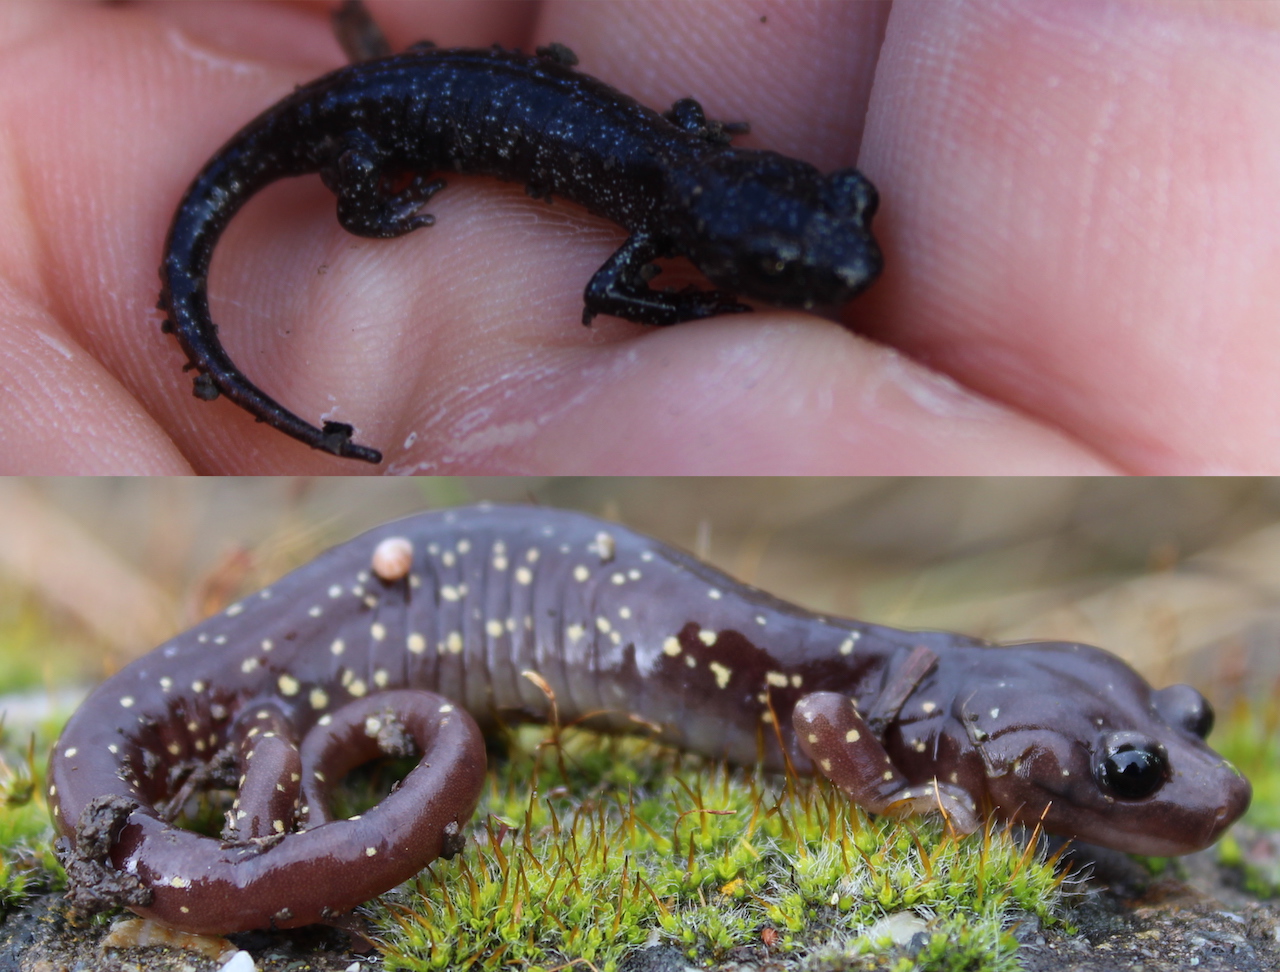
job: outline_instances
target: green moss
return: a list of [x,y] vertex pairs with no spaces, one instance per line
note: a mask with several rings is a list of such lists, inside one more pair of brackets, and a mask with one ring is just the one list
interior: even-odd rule
[[767,945],[772,952],[839,956],[839,968],[884,968],[885,950],[867,934],[884,915],[912,911],[930,919],[928,945],[905,968],[999,970],[1016,968],[1015,945],[1005,929],[1018,916],[1029,914],[1045,924],[1054,924],[1060,881],[1052,866],[996,828],[961,841],[950,836],[940,822],[872,820],[824,785],[808,780],[780,781],[674,754],[637,740],[604,739],[585,733],[565,733],[560,746],[543,730],[527,727],[514,736],[509,757],[492,771],[467,852],[450,862],[440,861],[387,901],[380,925],[388,969],[500,968],[549,969],[579,960],[605,972],[646,942],[676,944],[696,963],[723,961],[735,947]]
[[[1280,829],[1280,712],[1274,703],[1247,703],[1242,701],[1235,706],[1214,734],[1212,742],[1250,781],[1254,790],[1251,805],[1243,820],[1244,827],[1265,830]],[[1219,858],[1223,864],[1238,869],[1248,890],[1262,897],[1280,896],[1280,865],[1269,855],[1245,855],[1233,831],[1229,831],[1218,844]]]
[[0,725],[0,917],[31,894],[60,884],[65,878],[52,852],[53,831],[44,794],[44,758],[54,734],[46,729],[26,737],[25,743]]

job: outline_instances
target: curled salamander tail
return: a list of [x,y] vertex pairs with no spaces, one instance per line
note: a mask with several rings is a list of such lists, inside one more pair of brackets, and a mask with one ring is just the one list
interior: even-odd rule
[[207,278],[214,245],[236,211],[271,177],[260,171],[232,171],[234,164],[225,159],[244,157],[239,153],[221,153],[215,157],[187,191],[170,227],[160,270],[162,286],[157,307],[167,315],[162,330],[175,336],[189,359],[186,369],[197,371],[192,394],[206,402],[224,396],[267,424],[309,446],[339,456],[374,463],[382,462],[381,452],[352,442],[353,426],[331,421],[318,428],[290,411],[253,384],[233,362],[220,341],[208,307]]

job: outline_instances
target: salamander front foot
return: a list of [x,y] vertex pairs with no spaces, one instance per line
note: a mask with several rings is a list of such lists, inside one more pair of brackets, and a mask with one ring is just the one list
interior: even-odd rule
[[793,725],[799,747],[813,762],[815,772],[828,778],[857,804],[872,813],[900,816],[940,812],[954,831],[965,835],[978,829],[979,821],[974,801],[967,792],[956,786],[932,780],[912,785],[900,772],[850,697],[835,692],[815,692],[800,698],[793,712]]

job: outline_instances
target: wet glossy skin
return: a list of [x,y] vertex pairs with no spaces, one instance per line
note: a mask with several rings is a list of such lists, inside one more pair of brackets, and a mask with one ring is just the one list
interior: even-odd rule
[[[1124,850],[1158,854],[1186,853],[1212,842],[1248,805],[1250,785],[1203,743],[1213,718],[1202,696],[1184,685],[1155,691],[1115,657],[1087,645],[1047,644],[1001,648],[948,632],[909,632],[812,614],[748,587],[664,544],[581,514],[528,507],[476,507],[414,516],[350,541],[155,650],[99,687],[69,722],[50,762],[51,806],[86,899],[96,897],[191,930],[215,932],[327,920],[402,880],[458,841],[457,832],[477,800],[484,764],[477,723],[545,719],[550,687],[565,722],[598,712],[589,723],[612,732],[652,726],[668,743],[718,758],[781,769],[783,747],[799,771],[824,773],[864,808],[885,813],[942,811],[961,832],[976,828],[981,810]],[[365,758],[412,749],[415,738],[424,763],[392,796],[357,821],[327,821],[326,789]],[[240,804],[223,843],[172,828],[160,805],[208,779],[215,752],[235,765]]]
[[[256,191],[281,178],[318,172],[337,197],[339,222],[354,235],[388,239],[433,224],[421,207],[446,184],[432,173],[465,171],[523,183],[534,198],[564,197],[623,226],[630,238],[589,280],[584,293],[584,325],[601,313],[656,326],[750,310],[736,295],[804,309],[842,304],[875,281],[882,259],[869,227],[879,201],[874,187],[854,168],[823,175],[814,166],[776,153],[733,148],[729,137],[746,128],[708,120],[696,100],[683,99],[661,114],[574,68],[576,56],[559,44],[529,56],[496,48],[439,50],[419,44],[405,53],[356,63],[305,85],[246,125],[205,165],[178,206],[165,246],[159,307],[194,368],[196,397],[211,400],[222,395],[299,441],[340,456],[380,463],[381,452],[352,442],[353,427],[332,421],[317,429],[254,386],[226,354],[210,316],[206,288],[213,247],[233,215]],[[649,287],[659,257],[688,257],[720,290],[668,290]]]

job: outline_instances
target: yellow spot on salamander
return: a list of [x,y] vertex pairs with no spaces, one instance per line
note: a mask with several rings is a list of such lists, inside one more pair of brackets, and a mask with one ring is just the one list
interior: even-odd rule
[[673,636],[669,636],[664,641],[662,650],[667,656],[674,657],[678,656],[681,652],[681,647],[677,638]]
[[328,703],[328,697],[326,692],[320,688],[314,688],[310,693],[309,697],[310,705],[316,710],[323,709]]
[[705,630],[700,630],[698,636],[703,643],[708,646],[712,646],[716,643],[717,637],[717,632]]
[[715,677],[717,686],[722,689],[726,687],[731,677],[731,670],[726,666],[718,662],[713,661],[708,665]]
[[282,674],[278,680],[278,686],[282,694],[286,696],[291,696],[296,695],[299,690],[299,681],[288,674]]
[[781,673],[775,672],[768,672],[766,675],[766,681],[769,685],[777,687],[786,687],[788,683],[787,676]]
[[426,639],[422,634],[415,632],[409,635],[407,639],[407,647],[409,651],[415,654],[422,654],[426,647]]
[[573,571],[573,576],[576,581],[581,582],[585,582],[589,576],[589,569],[583,565],[577,565]]
[[860,732],[856,729],[851,729],[845,734],[846,742],[851,743],[855,743],[859,741],[860,737]]
[[515,577],[517,582],[521,585],[527,586],[532,583],[533,576],[531,572],[528,568],[521,566],[515,572]]
[[503,633],[504,629],[501,621],[496,619],[490,619],[486,624],[486,632],[490,638],[499,638]]

